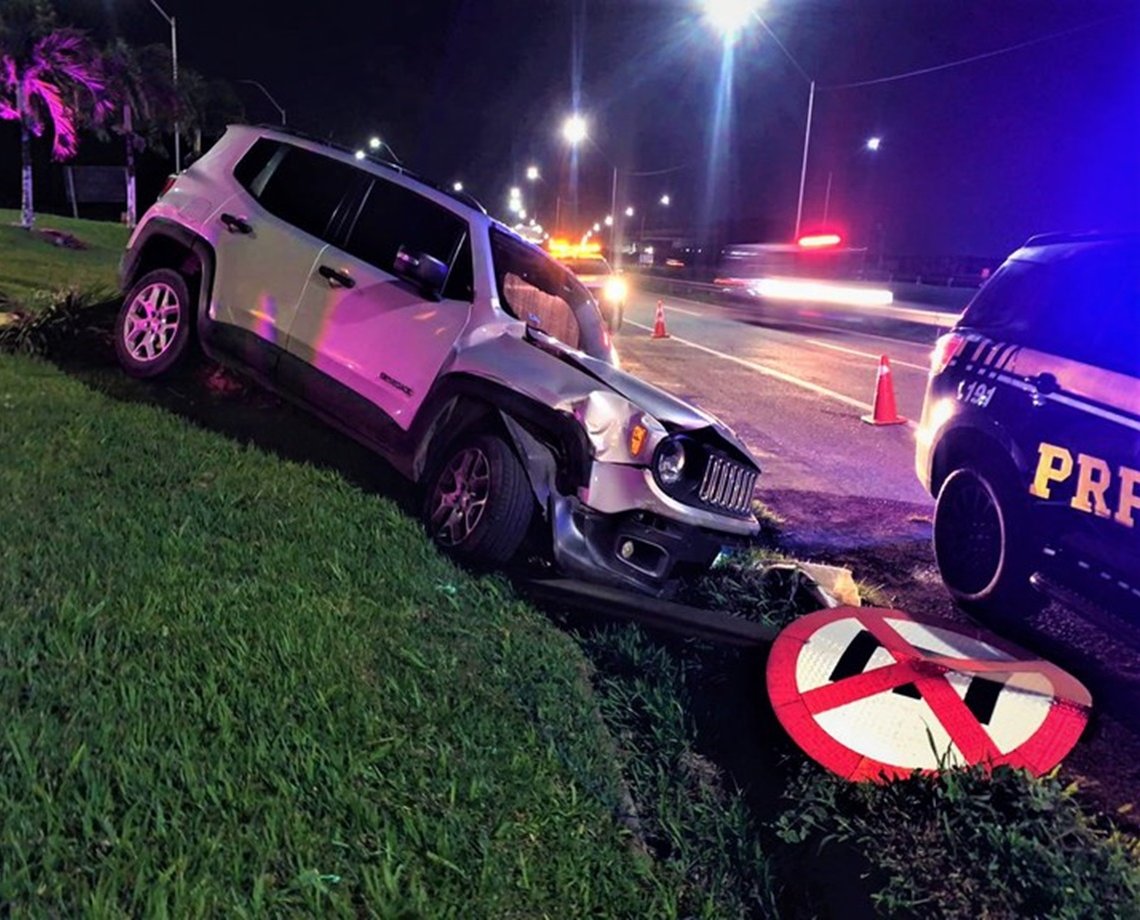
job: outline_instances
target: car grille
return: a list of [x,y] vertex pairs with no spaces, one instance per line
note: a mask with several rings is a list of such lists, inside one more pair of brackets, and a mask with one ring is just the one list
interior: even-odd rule
[[715,454],[710,457],[698,494],[699,499],[704,503],[737,514],[742,514],[749,511],[757,474],[754,469]]

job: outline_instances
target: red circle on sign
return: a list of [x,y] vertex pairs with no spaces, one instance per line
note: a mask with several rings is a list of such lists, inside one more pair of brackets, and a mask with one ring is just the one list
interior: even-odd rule
[[[849,780],[878,780],[904,777],[923,766],[904,762],[909,755],[859,751],[848,740],[852,725],[836,730],[839,707],[879,698],[885,718],[897,704],[890,692],[922,700],[966,763],[1020,767],[1039,775],[1053,768],[1074,746],[1087,723],[1092,698],[1081,683],[1060,668],[986,631],[894,610],[842,607],[806,615],[789,625],[775,639],[767,665],[767,686],[775,714],[794,741],[818,763]],[[978,679],[989,699],[991,715],[999,695],[1009,689],[1032,701],[1041,721],[1009,750],[1001,750],[970,704],[969,686]],[[930,646],[947,645],[951,636],[976,649],[979,643],[1007,657],[963,657],[913,644],[898,629],[927,637]],[[821,632],[835,624],[853,619],[861,645],[858,651],[853,640],[844,649],[821,639]],[[830,670],[828,679],[804,688],[799,675],[818,674]],[[1003,723],[1013,724],[1014,707],[1004,711]],[[872,660],[870,649],[885,663],[864,669]],[[807,653],[814,658],[800,660],[815,639],[815,644]],[[920,746],[930,737],[915,739]]]

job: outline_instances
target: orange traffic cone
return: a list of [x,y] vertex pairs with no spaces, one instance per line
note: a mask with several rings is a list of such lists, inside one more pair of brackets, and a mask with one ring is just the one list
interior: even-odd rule
[[898,415],[889,359],[885,354],[881,356],[878,368],[872,415],[862,416],[862,421],[874,425],[886,425],[903,424],[908,420]]
[[663,301],[659,299],[657,302],[654,327],[651,338],[656,339],[665,338],[669,337],[666,327],[663,304]]

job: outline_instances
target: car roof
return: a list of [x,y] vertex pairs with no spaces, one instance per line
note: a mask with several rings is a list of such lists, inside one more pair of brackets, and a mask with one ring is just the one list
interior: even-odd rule
[[372,167],[371,172],[387,171],[451,199],[485,217],[489,216],[486,208],[473,196],[466,192],[456,192],[414,172],[401,164],[365,151],[364,158],[358,158],[354,150],[336,143],[287,126],[262,124],[254,125],[235,123],[228,127],[252,131],[261,136],[280,136],[287,139],[299,140],[323,148],[325,152],[358,167],[365,165]]
[[1009,257],[1017,261],[1047,262],[1059,261],[1070,257],[1076,253],[1094,249],[1107,249],[1136,253],[1140,258],[1140,233],[1116,233],[1096,231],[1066,233],[1060,232],[1034,235],[1019,249]]

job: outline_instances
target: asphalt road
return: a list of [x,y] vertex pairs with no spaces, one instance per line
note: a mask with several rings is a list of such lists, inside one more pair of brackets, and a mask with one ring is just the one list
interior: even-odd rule
[[[714,413],[736,431],[762,464],[761,490],[796,490],[906,502],[928,509],[933,505],[914,475],[914,421],[920,414],[934,329],[922,330],[927,342],[905,341],[828,324],[824,317],[817,320],[761,315],[747,307],[717,306],[669,297],[664,302],[669,339],[651,339],[657,295],[635,293],[627,307],[626,322],[615,340],[624,368]],[[910,424],[877,427],[864,423],[860,417],[871,412],[879,357],[885,353],[890,359],[898,410]]]

